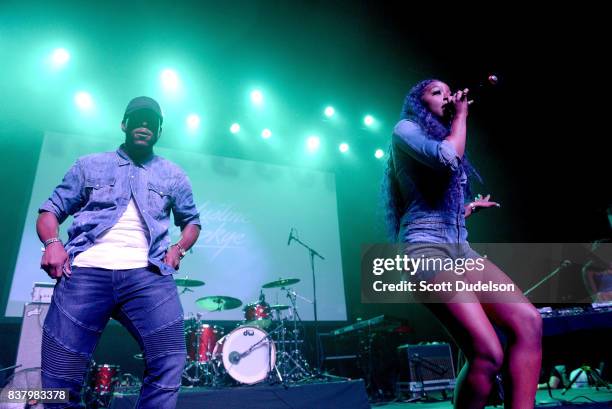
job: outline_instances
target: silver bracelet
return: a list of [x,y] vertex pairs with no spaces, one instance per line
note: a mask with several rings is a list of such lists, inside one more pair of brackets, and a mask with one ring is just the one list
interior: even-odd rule
[[56,242],[60,242],[61,244],[61,239],[57,237],[53,237],[53,238],[48,239],[43,242],[45,248],[49,246],[51,244]]

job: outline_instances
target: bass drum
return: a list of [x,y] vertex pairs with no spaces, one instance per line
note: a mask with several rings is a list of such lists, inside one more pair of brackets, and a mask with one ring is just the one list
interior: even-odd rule
[[276,362],[276,348],[274,342],[269,337],[267,332],[255,326],[242,326],[237,328],[219,340],[216,345],[213,352],[213,358],[221,360],[226,374],[236,381],[242,384],[255,384],[266,379],[271,369],[273,369]]

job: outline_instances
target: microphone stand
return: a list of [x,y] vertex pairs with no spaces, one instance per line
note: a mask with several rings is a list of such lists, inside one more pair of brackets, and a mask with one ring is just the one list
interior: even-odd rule
[[534,290],[554,276],[562,270],[571,264],[571,262],[567,260],[564,260],[561,264],[546,276],[530,288],[524,292],[525,297],[526,296]]
[[312,275],[313,289],[313,297],[314,319],[315,345],[316,367],[316,372],[320,374],[320,352],[318,334],[318,324],[317,305],[316,286],[316,282],[315,267],[314,260],[315,256],[320,258],[322,260],[326,259],[321,255],[314,249],[300,240],[299,238],[292,235],[292,239],[308,250],[309,254],[311,271]]

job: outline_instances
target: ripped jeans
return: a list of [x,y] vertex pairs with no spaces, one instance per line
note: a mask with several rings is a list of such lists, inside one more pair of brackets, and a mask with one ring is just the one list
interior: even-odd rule
[[73,267],[71,278],[62,277],[55,287],[51,305],[44,323],[42,349],[42,380],[44,388],[68,388],[70,392],[70,404],[46,404],[47,408],[81,407],[81,391],[91,356],[108,321],[112,317],[122,323],[139,343],[145,359],[145,374],[137,408],[171,409],[175,407],[186,357],[184,334],[183,311],[172,274],[164,276],[148,268],[124,270],[111,270],[92,268]]

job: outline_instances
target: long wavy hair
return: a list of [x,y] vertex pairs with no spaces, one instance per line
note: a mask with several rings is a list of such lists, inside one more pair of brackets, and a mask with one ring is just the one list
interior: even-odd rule
[[[410,90],[405,98],[400,117],[417,123],[429,138],[440,141],[447,137],[450,132],[450,120],[444,121],[432,113],[422,100],[423,93],[428,85],[435,81],[440,81],[435,79],[427,79],[418,83]],[[388,159],[381,187],[386,223],[390,239],[396,240],[400,225],[400,221],[405,205],[400,192],[399,182],[396,176],[392,145],[390,145]],[[471,196],[469,184],[469,178],[475,177],[482,183],[481,177],[471,164],[465,153],[461,165],[468,176],[468,183],[466,184],[464,193],[465,197]],[[445,199],[446,204],[454,203],[460,195],[458,179],[461,173],[456,172],[451,181],[453,188],[449,190]]]

